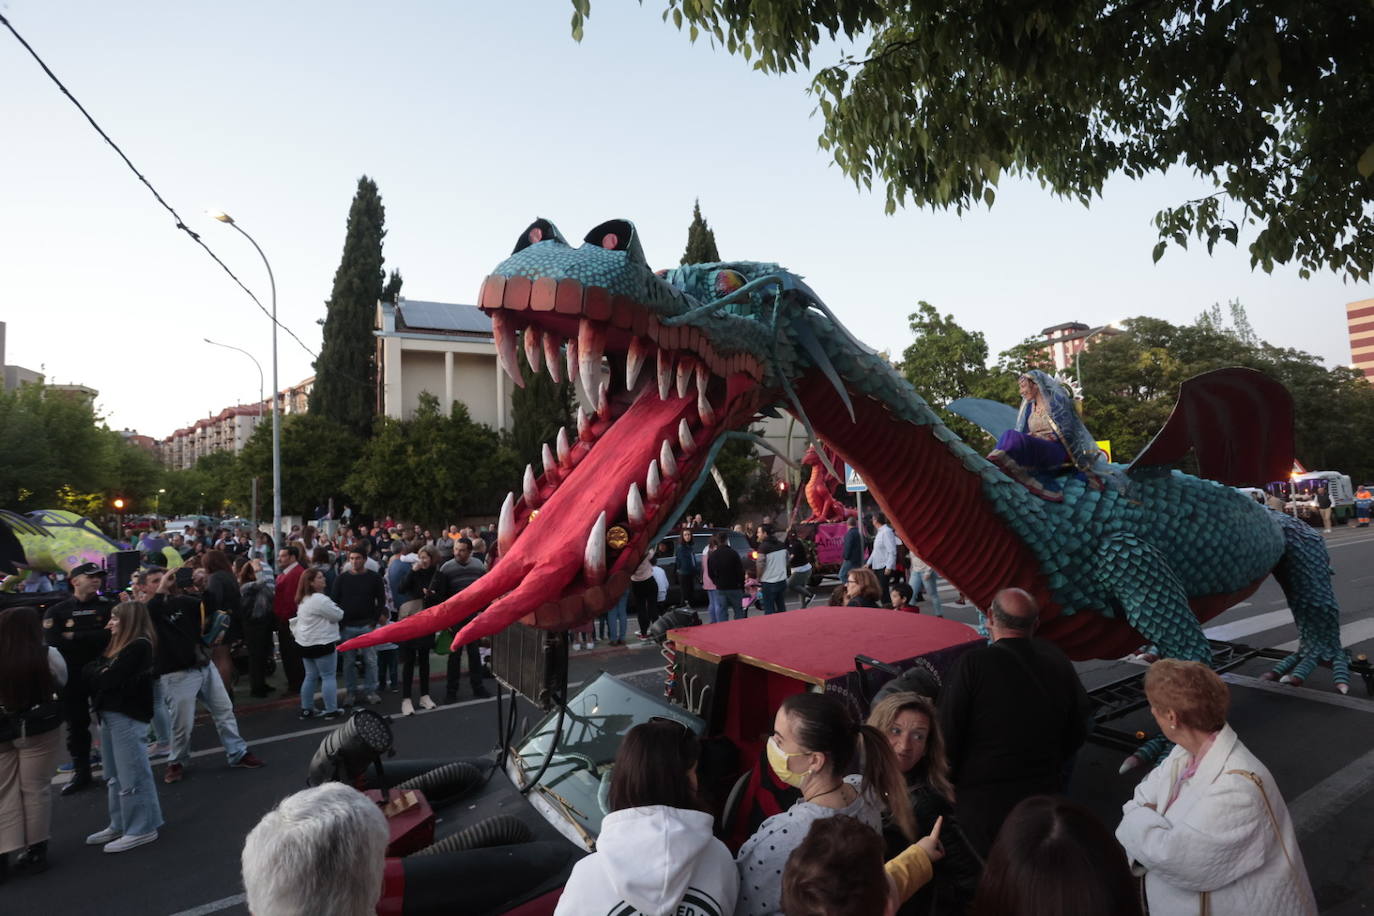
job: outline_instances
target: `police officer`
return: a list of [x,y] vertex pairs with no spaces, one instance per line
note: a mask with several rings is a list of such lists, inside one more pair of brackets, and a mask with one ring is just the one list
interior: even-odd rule
[[92,783],[90,759],[91,746],[89,690],[86,680],[79,675],[85,665],[99,658],[107,644],[109,635],[105,628],[111,617],[113,602],[98,593],[106,572],[96,563],[85,563],[70,571],[68,578],[73,593],[71,597],[52,606],[46,613],[43,623],[47,645],[57,648],[71,673],[62,693],[67,732],[67,746],[73,760],[73,777],[61,791],[64,796],[76,793]]

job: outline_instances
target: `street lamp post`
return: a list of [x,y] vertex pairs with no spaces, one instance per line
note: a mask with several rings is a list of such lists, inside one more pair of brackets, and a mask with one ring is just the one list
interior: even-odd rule
[[263,371],[259,361],[247,350],[234,346],[214,341],[208,338],[203,338],[205,343],[212,345],[237,351],[249,357],[254,363],[259,375],[259,422],[262,419],[265,403]]
[[165,488],[160,488],[155,497],[155,515],[160,515],[160,499],[161,495],[165,494],[166,490]]
[[267,270],[271,289],[272,349],[273,396],[271,405],[272,419],[273,526],[272,537],[275,547],[283,546],[281,515],[281,482],[280,415],[278,396],[280,389],[278,375],[278,342],[277,301],[274,278],[270,264],[258,243],[234,221],[230,215],[221,211],[214,211],[209,214],[213,219],[230,225],[250,242],[261,257]]

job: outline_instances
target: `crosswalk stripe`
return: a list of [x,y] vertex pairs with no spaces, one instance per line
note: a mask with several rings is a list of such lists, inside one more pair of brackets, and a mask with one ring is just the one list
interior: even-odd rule
[[[1341,626],[1341,646],[1347,646],[1370,639],[1374,639],[1374,618],[1366,618]],[[1297,650],[1299,646],[1299,640],[1293,640],[1275,648],[1281,651],[1291,652]]]
[[1209,639],[1221,641],[1233,641],[1252,634],[1291,624],[1293,620],[1290,610],[1286,607],[1274,611],[1249,617],[1229,623],[1208,628],[1203,631]]

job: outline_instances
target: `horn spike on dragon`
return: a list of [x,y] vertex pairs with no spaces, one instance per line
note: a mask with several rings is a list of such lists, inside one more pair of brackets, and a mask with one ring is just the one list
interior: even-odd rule
[[[521,492],[510,495],[500,515],[501,558],[492,571],[446,602],[345,644],[345,648],[410,639],[459,625],[454,648],[520,621],[545,629],[566,629],[600,615],[627,589],[632,569],[700,488],[724,439],[775,408],[788,409],[839,458],[860,472],[902,540],[981,609],[1005,586],[1027,589],[1042,607],[1039,633],[1077,659],[1122,657],[1146,646],[1157,655],[1206,661],[1212,656],[1201,625],[1251,594],[1272,573],[1284,590],[1299,631],[1299,648],[1266,675],[1298,686],[1322,663],[1344,693],[1350,678],[1324,540],[1306,524],[1267,509],[1232,488],[1285,478],[1292,460],[1292,401],[1284,387],[1253,370],[1225,369],[1188,381],[1166,426],[1130,467],[1106,463],[1071,407],[1073,395],[1060,380],[1031,371],[1068,458],[1059,469],[1022,468],[999,450],[987,458],[962,441],[885,359],[854,338],[799,276],[768,262],[696,264],[655,272],[647,265],[633,223],[615,219],[597,226],[574,248],[548,220],[538,219],[522,232],[513,251],[482,283],[479,306],[491,317],[500,363],[519,384],[518,347],[558,379],[563,367],[581,394],[576,433],[544,449],[542,472],[527,467]],[[995,434],[1027,419],[1007,406],[972,402],[968,415]],[[1193,450],[1204,478],[1169,467]]]

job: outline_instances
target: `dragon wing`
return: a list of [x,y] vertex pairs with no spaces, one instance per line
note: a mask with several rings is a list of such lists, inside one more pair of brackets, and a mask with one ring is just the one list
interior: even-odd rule
[[987,432],[996,440],[1005,432],[1015,426],[1018,413],[1017,408],[1001,402],[986,399],[966,397],[952,401],[945,408],[951,412],[974,423]]
[[1176,403],[1163,428],[1129,466],[1129,471],[1178,462],[1191,450],[1196,451],[1200,476],[1232,486],[1263,486],[1269,482],[1287,479],[1292,469],[1294,446],[1294,413],[1292,396],[1284,385],[1258,371],[1249,368],[1233,367],[1210,371],[1184,381]]
[[12,575],[19,573],[19,567],[31,565],[20,536],[33,538],[51,536],[46,527],[39,522],[7,510],[0,510],[0,572]]

